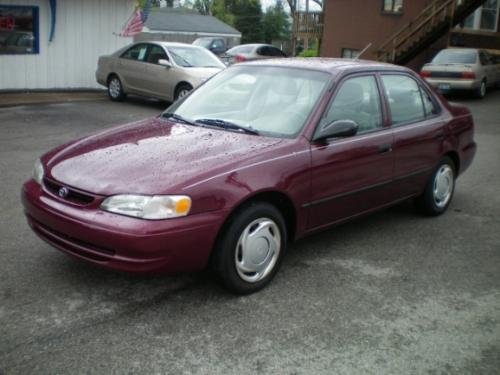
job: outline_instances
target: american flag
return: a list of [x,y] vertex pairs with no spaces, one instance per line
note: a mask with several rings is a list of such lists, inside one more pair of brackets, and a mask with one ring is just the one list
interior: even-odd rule
[[151,0],[147,0],[143,10],[137,7],[132,14],[126,24],[123,30],[120,34],[120,36],[125,37],[130,37],[140,33],[141,32],[146,21],[149,15],[151,7]]

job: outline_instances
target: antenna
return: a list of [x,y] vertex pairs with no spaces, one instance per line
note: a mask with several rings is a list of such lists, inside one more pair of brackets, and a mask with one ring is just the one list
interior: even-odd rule
[[371,47],[372,43],[370,42],[357,56],[352,60],[356,61],[360,59],[358,58],[367,50]]

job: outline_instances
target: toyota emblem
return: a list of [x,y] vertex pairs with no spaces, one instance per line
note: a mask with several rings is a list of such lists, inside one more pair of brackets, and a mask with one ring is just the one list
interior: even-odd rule
[[59,197],[64,198],[66,198],[67,197],[69,193],[69,189],[66,187],[61,187],[58,192]]

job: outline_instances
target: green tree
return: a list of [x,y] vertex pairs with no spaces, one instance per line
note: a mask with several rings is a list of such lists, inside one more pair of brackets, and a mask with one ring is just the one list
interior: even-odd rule
[[235,16],[233,12],[234,6],[234,0],[212,0],[212,12],[211,14],[220,20],[234,27],[235,25]]
[[241,44],[248,43],[261,42],[263,39],[263,33],[262,22],[263,14],[260,0],[234,0],[232,9],[234,16],[234,27],[242,33]]
[[266,43],[270,43],[274,40],[282,40],[290,38],[290,24],[288,15],[285,11],[281,0],[278,0],[274,6],[268,7],[265,14],[263,18],[263,28],[264,40]]

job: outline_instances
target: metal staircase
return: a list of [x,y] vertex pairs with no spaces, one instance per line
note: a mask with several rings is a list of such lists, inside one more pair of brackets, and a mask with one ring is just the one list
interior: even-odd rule
[[440,38],[448,33],[453,27],[466,19],[471,13],[485,2],[485,0],[433,0],[419,15],[389,38],[376,52],[378,60],[402,65],[406,64]]

